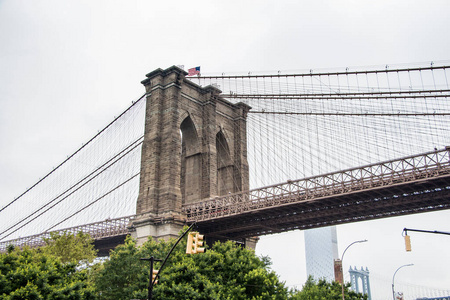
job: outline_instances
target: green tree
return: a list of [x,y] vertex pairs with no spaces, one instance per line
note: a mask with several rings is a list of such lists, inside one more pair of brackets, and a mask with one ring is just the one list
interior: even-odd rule
[[96,299],[95,294],[93,289],[87,285],[87,270],[77,271],[75,263],[63,263],[57,257],[40,252],[38,249],[15,249],[9,248],[7,253],[0,253],[0,298],[7,300],[22,300],[44,299],[55,300]]
[[[290,299],[297,300],[333,300],[338,300],[342,299],[342,287],[339,283],[335,281],[331,283],[321,279],[317,281],[310,276],[307,280],[303,287],[301,291],[294,290],[290,292]],[[350,290],[350,284],[344,285],[345,299],[352,300],[366,300],[368,296]]]
[[[177,246],[160,274],[159,283],[154,287],[153,294],[156,299],[287,299],[287,289],[274,272],[269,269],[269,260],[265,258],[261,259],[255,255],[254,251],[240,247],[231,242],[215,243],[212,248],[202,254],[190,255],[185,254],[186,242],[185,240]],[[149,274],[149,263],[139,259],[153,257],[163,259],[174,244],[174,240],[157,242],[151,238],[139,248],[133,239],[127,238],[124,244],[117,247],[110,255],[110,260],[106,261],[95,277],[96,288],[101,299],[146,299]],[[155,269],[159,269],[160,263],[155,263]]]
[[45,254],[46,254],[58,257],[62,263],[69,263],[81,264],[91,262],[97,257],[97,251],[94,247],[93,240],[89,234],[86,234],[81,231],[75,235],[71,233],[65,232],[61,234],[56,232],[50,233],[50,238],[44,238],[46,245],[39,249]]

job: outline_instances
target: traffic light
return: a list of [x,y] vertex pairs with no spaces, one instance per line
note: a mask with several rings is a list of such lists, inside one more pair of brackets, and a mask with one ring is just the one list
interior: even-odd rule
[[186,254],[193,254],[194,247],[193,243],[194,237],[194,233],[192,232],[191,231],[188,235],[186,251]]
[[158,280],[156,280],[159,270],[154,270],[153,268],[152,273],[152,279],[153,285],[157,284],[158,282]]
[[410,236],[406,235],[404,236],[405,242],[405,247],[407,252],[410,252],[411,250],[411,245]]
[[203,246],[203,241],[204,235],[202,235],[197,232],[190,232],[188,235],[187,245],[186,252],[187,254],[191,254],[204,253],[205,249]]
[[204,242],[203,241],[204,235],[202,235],[197,232],[194,237],[194,253],[204,253],[206,248],[202,247]]

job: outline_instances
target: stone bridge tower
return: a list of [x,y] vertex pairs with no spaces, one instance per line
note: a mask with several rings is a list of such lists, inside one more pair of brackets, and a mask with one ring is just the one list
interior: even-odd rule
[[246,118],[250,107],[243,103],[233,104],[220,96],[221,91],[215,86],[201,87],[186,79],[187,72],[174,66],[164,70],[158,69],[146,75],[147,79],[143,80],[147,95],[144,140],[142,147],[142,154],[139,193],[136,212],[139,216],[131,225],[131,231],[140,244],[150,236],[157,238],[176,237],[182,227],[186,224],[182,209],[183,204],[192,203],[213,197],[249,189],[249,177],[247,157]]

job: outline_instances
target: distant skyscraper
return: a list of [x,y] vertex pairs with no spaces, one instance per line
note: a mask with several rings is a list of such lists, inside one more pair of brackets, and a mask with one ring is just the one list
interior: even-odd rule
[[307,230],[304,233],[305,245],[306,265],[307,275],[312,276],[316,279],[321,279],[323,278],[330,282],[335,281],[334,268],[334,260],[339,258],[338,254],[337,239],[336,226],[334,226],[320,228]]

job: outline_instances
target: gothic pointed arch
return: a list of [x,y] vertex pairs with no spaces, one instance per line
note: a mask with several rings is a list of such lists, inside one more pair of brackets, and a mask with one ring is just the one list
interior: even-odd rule
[[[211,86],[202,87],[185,78],[188,73],[174,66],[164,70],[158,69],[146,75],[146,79],[142,81],[145,87],[147,96],[145,112],[145,124],[144,139],[142,143],[141,166],[139,185],[139,194],[136,205],[136,219],[132,221],[133,235],[141,244],[149,236],[156,238],[176,237],[183,226],[187,215],[184,209],[185,204],[201,203],[206,199],[218,196],[217,185],[217,174],[221,171],[221,182],[228,182],[223,185],[221,193],[234,192],[248,188],[248,170],[246,138],[246,120],[250,107],[243,103],[233,104],[221,96],[221,92],[217,87]],[[220,157],[220,170],[217,169],[217,145]],[[216,136],[221,127],[223,135]],[[231,176],[232,182],[225,179]]]
[[234,165],[232,160],[232,156],[230,150],[227,140],[222,130],[220,130],[216,135],[216,141],[217,163],[217,190],[219,195],[224,195],[230,193],[234,193],[236,190],[236,183],[234,172]]
[[192,203],[201,199],[201,156],[199,139],[195,125],[190,116],[188,115],[181,123],[180,127],[181,139],[181,163],[180,186],[182,199],[182,203]]

